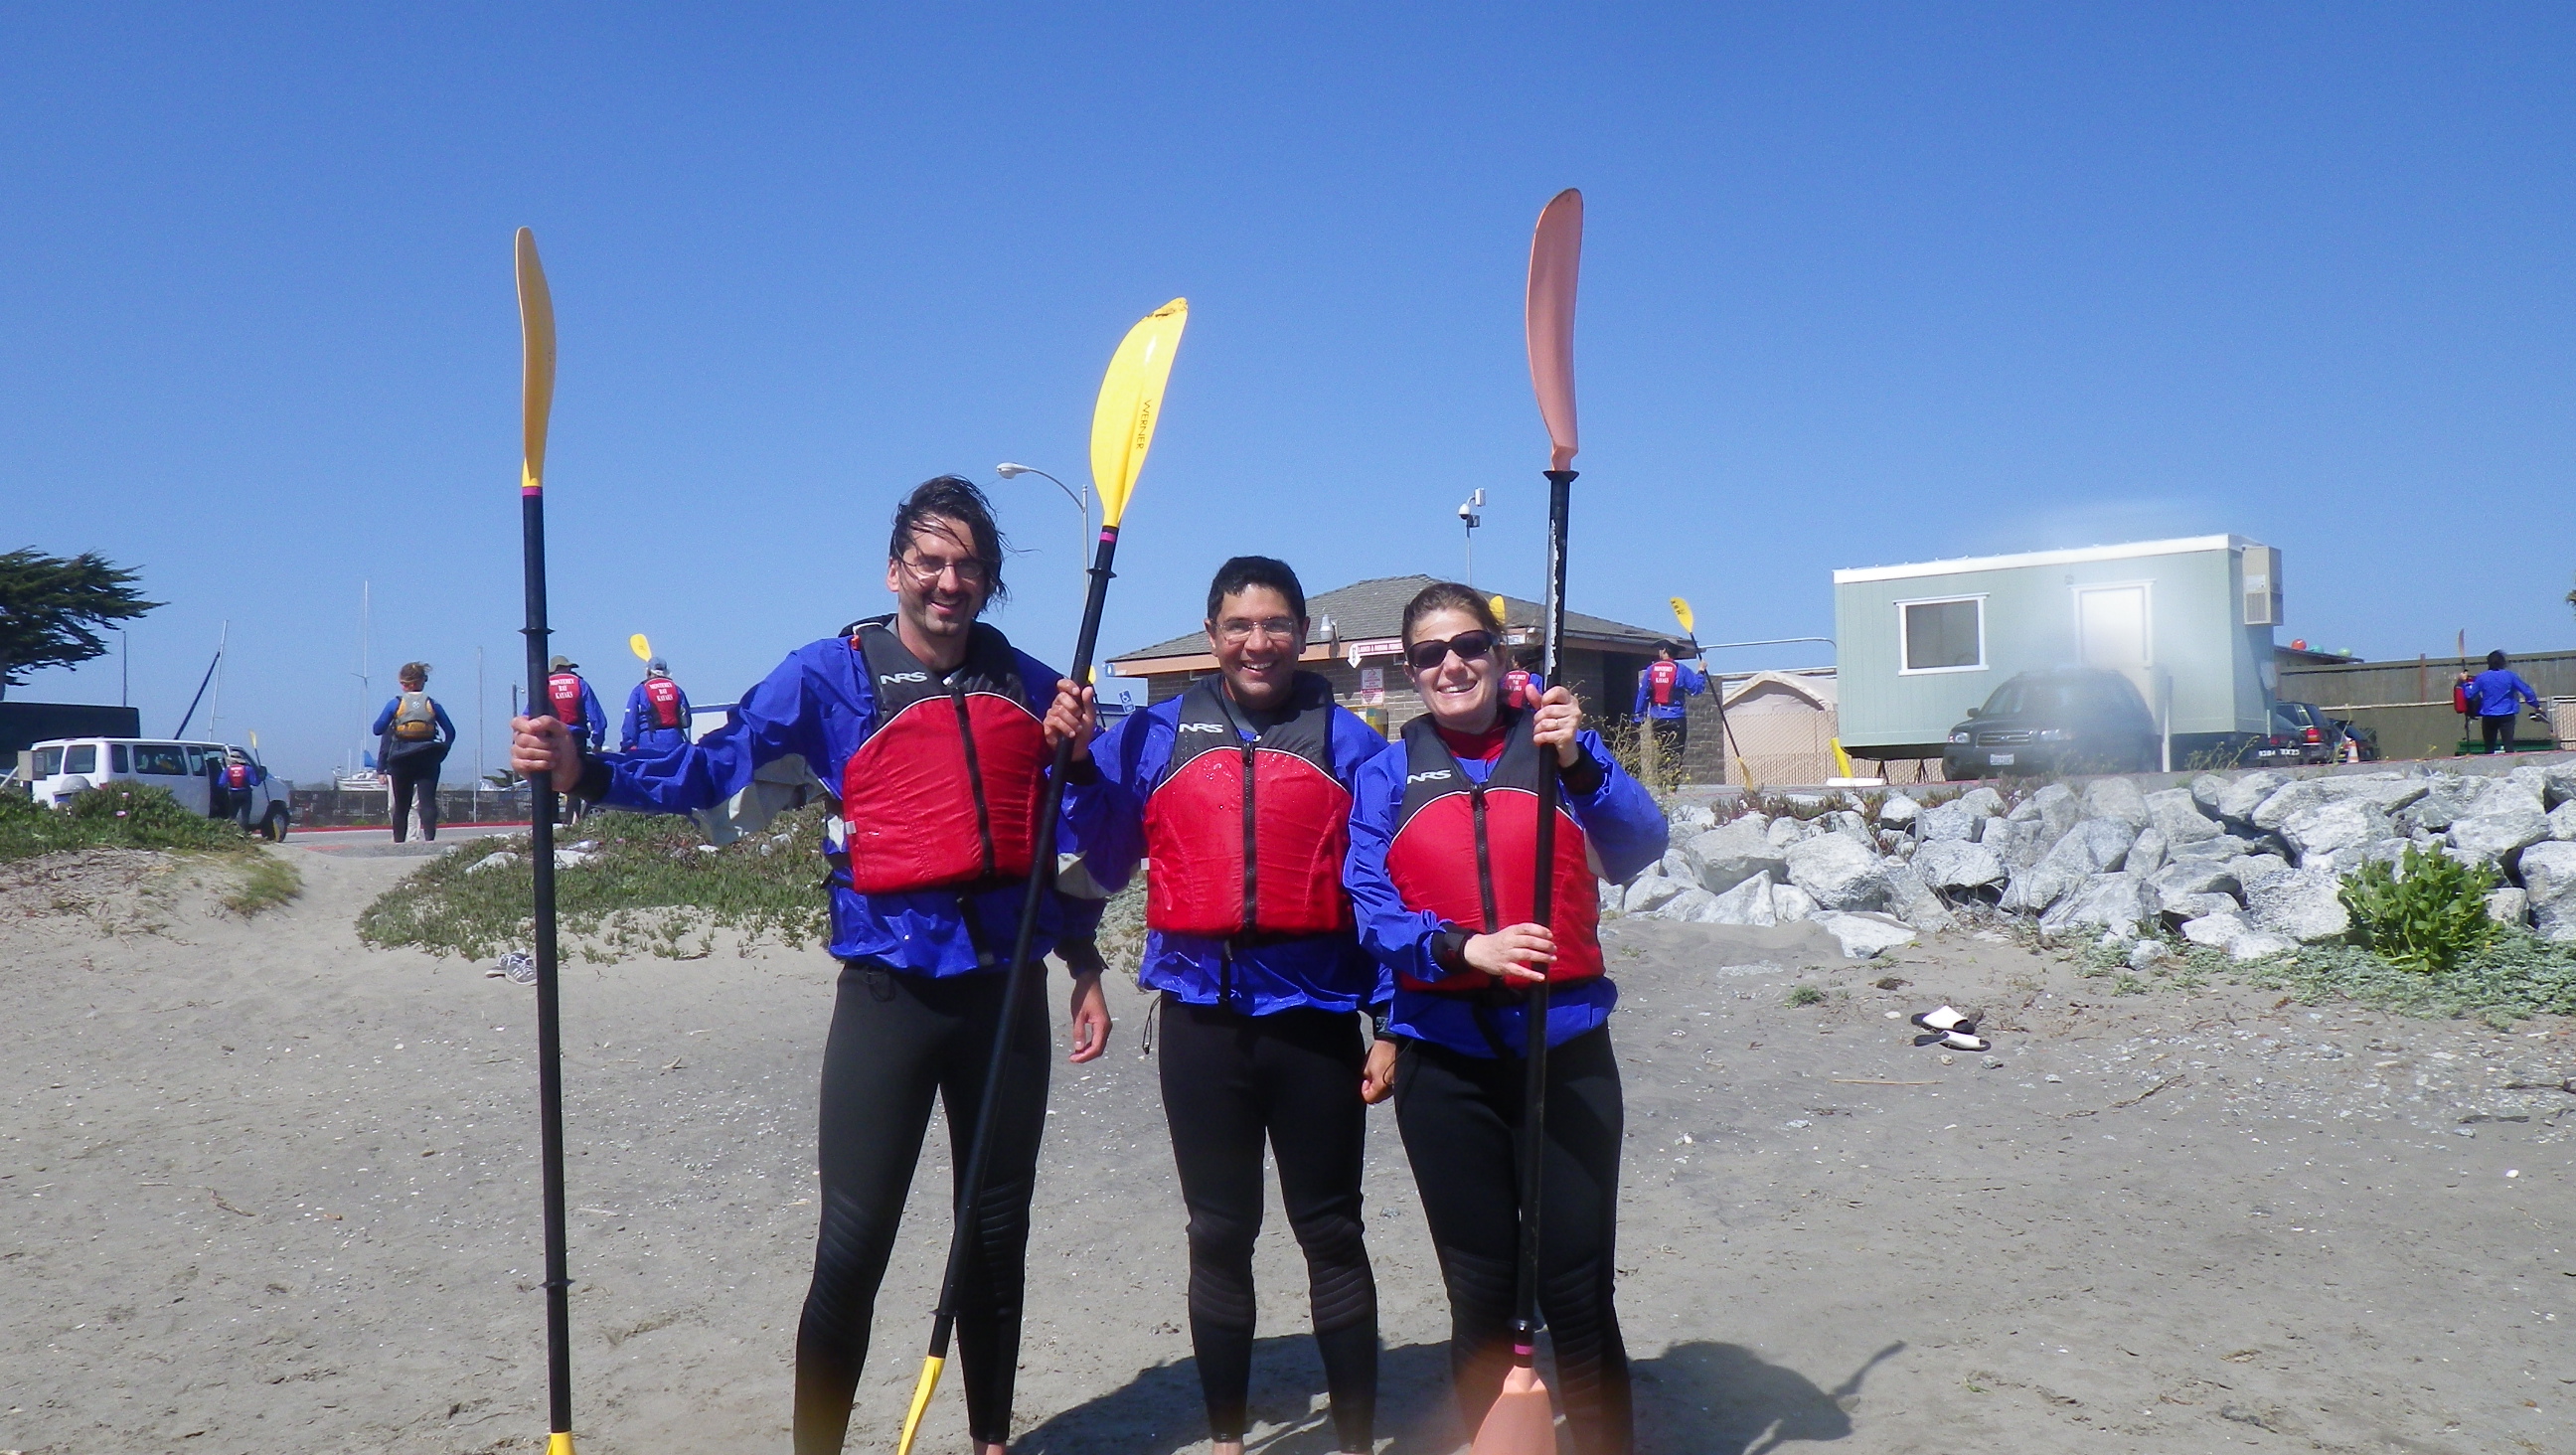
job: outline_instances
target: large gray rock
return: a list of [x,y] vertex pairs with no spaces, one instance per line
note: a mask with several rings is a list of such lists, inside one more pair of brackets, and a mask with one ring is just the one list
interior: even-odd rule
[[2073,892],[2091,877],[2089,872],[2070,866],[2041,863],[2013,869],[1998,904],[2006,912],[2024,914],[2043,914],[2063,897]]
[[2457,819],[2477,813],[2479,804],[2494,788],[2499,780],[2443,772],[2430,779],[2427,794],[2398,815],[2400,823],[2412,830],[2427,830],[2437,834],[2446,831]]
[[2509,807],[2456,820],[2449,829],[2445,840],[2456,853],[2478,862],[2502,863],[2510,867],[2517,851],[2550,838],[2550,819],[2533,803],[2515,794]]
[[1649,914],[1658,910],[1689,886],[1682,881],[1659,874],[1648,874],[1641,877],[1628,887],[1619,906],[1623,913],[1633,915]]
[[1980,818],[1955,803],[1944,803],[1923,809],[1914,819],[1914,830],[1923,841],[1969,841],[1975,837]]
[[1774,884],[1770,898],[1775,919],[1778,923],[1793,923],[1813,919],[1820,909],[1813,897],[1804,890],[1792,884]]
[[2236,879],[2241,893],[2250,893],[2255,886],[2279,875],[2292,872],[2292,867],[2284,857],[2271,854],[2242,855],[2226,862],[2224,867]]
[[1922,810],[1917,802],[1903,793],[1891,792],[1881,801],[1876,821],[1883,827],[1902,828],[1914,823]]
[[1956,919],[1940,896],[1934,893],[1919,873],[1907,862],[1900,860],[1882,861],[1881,869],[1889,886],[1887,911],[1917,930],[1935,932],[1955,927]]
[[2553,811],[2562,804],[2576,799],[2576,762],[2558,762],[2542,767],[2545,806]]
[[2245,891],[2247,919],[2257,927],[2303,943],[2314,943],[2341,938],[2350,930],[2350,917],[2339,896],[2340,877],[2324,869],[2299,869],[2267,879]]
[[1716,900],[1716,896],[1701,888],[1686,888],[1659,907],[1654,913],[1655,917],[1684,922],[1692,921]]
[[2230,777],[2206,773],[2193,781],[2192,790],[2196,802],[2213,818],[2240,823],[2248,822],[2259,805],[2284,783],[2283,774],[2267,771],[2254,771]]
[[1784,851],[1789,847],[1813,837],[1820,831],[1813,823],[1784,814],[1770,822],[1766,831],[1767,842],[1775,849]]
[[2201,810],[2191,790],[2184,788],[2173,788],[2143,795],[2152,825],[2163,833],[2169,845],[2178,845],[2217,837],[2222,831],[2221,826]]
[[1772,906],[1772,880],[1765,872],[1744,881],[1717,898],[1698,913],[1694,922],[1728,925],[1767,926],[1777,923]]
[[2280,832],[2293,849],[2296,862],[2305,866],[2313,860],[2330,857],[2343,848],[2390,837],[2393,831],[2387,814],[2368,801],[2350,799],[2323,803],[2296,813],[2280,824]]
[[2192,860],[2222,861],[2257,851],[2253,840],[2235,835],[2223,833],[2214,837],[2183,841],[2168,838],[2167,857],[2169,862]]
[[2221,893],[2205,893],[2168,896],[2162,898],[2160,906],[2163,917],[2176,925],[2213,915],[2235,915],[2241,913],[2241,906],[2233,896]]
[[2551,839],[2561,841],[2576,841],[2576,801],[2561,802],[2547,813]]
[[1860,813],[1849,810],[1837,810],[1826,815],[1824,821],[1827,831],[1840,834],[1851,839],[1873,853],[1880,852],[1875,831]]
[[2082,806],[2086,817],[2115,819],[2129,824],[2134,829],[2142,829],[2153,821],[2143,793],[2133,781],[2124,777],[2104,777],[2095,779],[2087,785],[2082,796]]
[[2138,834],[2138,829],[2123,819],[2101,818],[2082,821],[2059,840],[2042,860],[2081,868],[2090,873],[2107,872],[2121,867]]
[[1667,823],[1674,832],[1689,834],[1705,831],[1716,826],[1716,815],[1709,806],[1698,804],[1684,804],[1669,810]]
[[2000,856],[1986,845],[1954,840],[1928,840],[1919,845],[1909,865],[1932,888],[1951,891],[1974,891],[2003,883],[2007,872]]
[[2328,803],[2365,802],[2391,814],[2412,804],[2430,793],[2432,779],[2393,772],[2297,779],[2284,784],[2255,808],[2250,820],[2256,827],[2276,830],[2302,811]]
[[1792,884],[1808,893],[1822,909],[1852,911],[1885,908],[1891,888],[1877,856],[1854,840],[1839,834],[1825,834],[1791,847],[1786,855],[1787,877]]
[[2203,860],[2185,860],[2171,863],[2151,876],[2150,883],[2170,902],[2176,898],[2218,893],[2232,895],[2240,893],[2243,886],[2227,863]]
[[2095,876],[2063,898],[2041,919],[2041,929],[2053,934],[2110,929],[2133,935],[2140,925],[2154,919],[2161,910],[2160,901],[2142,876],[2116,871]]
[[1625,892],[1620,886],[1605,879],[1596,879],[1598,897],[1597,910],[1599,917],[1606,919],[1619,917],[1623,912]]
[[2534,929],[2544,938],[2556,942],[2576,942],[2576,844],[2551,841],[2527,846],[2520,855],[2519,867]]
[[2485,896],[2485,905],[2489,918],[2497,923],[2518,928],[2526,924],[2529,916],[2529,894],[2525,889],[2506,887],[2492,890]]
[[2155,872],[2167,861],[2168,842],[2160,829],[2150,826],[2140,831],[2127,852],[2122,866],[2125,871],[2143,875]]
[[2014,808],[2010,817],[2018,821],[2038,821],[2044,829],[2043,842],[2054,844],[2082,819],[2082,804],[2073,791],[2062,784],[2051,783],[2042,787]]
[[2251,924],[2240,914],[2220,913],[2187,922],[2180,927],[2180,932],[2191,943],[2225,951],[2233,960],[2246,961],[2284,952],[2294,948],[2293,942],[2284,937]]
[[1745,818],[1694,836],[1682,849],[1690,879],[1711,893],[1723,893],[1756,874],[1778,875],[1785,872],[1786,854],[1770,841],[1765,827]]
[[1897,947],[1915,942],[1918,934],[1912,927],[1890,916],[1867,912],[1828,912],[1817,916],[1815,921],[1840,943],[1846,958],[1861,959],[1870,958]]
[[2004,814],[2003,800],[1999,791],[1990,786],[1980,785],[1963,794],[1954,801],[1958,807],[1975,817],[1994,817]]

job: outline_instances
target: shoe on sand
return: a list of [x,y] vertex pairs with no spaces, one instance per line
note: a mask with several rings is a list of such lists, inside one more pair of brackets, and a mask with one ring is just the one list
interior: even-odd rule
[[1973,1035],[1981,1015],[1980,1011],[1961,1012],[1946,1004],[1935,1010],[1916,1014],[1911,1017],[1912,1022],[1928,1031],[1943,1033],[1959,1031]]
[[1989,1050],[1989,1041],[1964,1031],[1953,1030],[1944,1032],[1932,1031],[1916,1037],[1913,1044],[1918,1047],[1937,1045],[1946,1050],[1981,1052]]

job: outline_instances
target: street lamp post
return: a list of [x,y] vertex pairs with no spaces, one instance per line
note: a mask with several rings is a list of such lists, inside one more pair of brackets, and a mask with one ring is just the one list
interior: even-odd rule
[[1480,512],[1485,503],[1485,492],[1480,488],[1474,491],[1470,499],[1459,506],[1457,512],[1465,529],[1466,537],[1466,567],[1465,584],[1473,585],[1473,531],[1482,524]]
[[1070,486],[1048,472],[1017,463],[1005,462],[995,466],[997,475],[1006,480],[1013,479],[1023,474],[1033,474],[1055,484],[1082,512],[1082,532],[1076,558],[1077,574],[1087,571],[1092,536],[1090,488],[1087,484],[1079,494]]

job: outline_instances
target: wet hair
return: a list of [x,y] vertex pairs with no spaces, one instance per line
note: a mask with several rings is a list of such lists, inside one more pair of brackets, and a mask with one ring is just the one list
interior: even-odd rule
[[1672,656],[1677,654],[1676,644],[1669,640],[1658,640],[1653,645],[1654,652],[1663,656]]
[[916,531],[941,518],[965,526],[972,557],[985,567],[989,583],[987,600],[1000,601],[1008,595],[1001,574],[1006,543],[992,517],[989,500],[978,486],[963,477],[943,474],[918,484],[894,513],[889,541],[889,560],[902,560]]
[[1408,648],[1413,642],[1416,625],[1424,617],[1443,610],[1458,610],[1469,614],[1500,643],[1503,627],[1494,614],[1487,597],[1469,586],[1454,582],[1438,582],[1421,590],[1408,603],[1402,616],[1402,639]]
[[424,686],[431,672],[431,666],[424,662],[414,661],[403,664],[398,670],[397,675],[398,681],[409,682],[418,682]]
[[1303,623],[1308,617],[1306,597],[1296,573],[1283,561],[1266,556],[1244,555],[1230,558],[1220,566],[1212,579],[1208,593],[1206,616],[1211,623],[1216,620],[1224,598],[1256,586],[1274,589],[1289,602],[1294,616]]
[[2507,667],[2508,659],[2506,653],[2499,649],[2491,651],[2486,658],[2488,669],[2493,670],[2502,670]]

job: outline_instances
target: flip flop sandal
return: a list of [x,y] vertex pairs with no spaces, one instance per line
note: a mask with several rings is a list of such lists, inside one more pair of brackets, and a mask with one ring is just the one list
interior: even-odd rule
[[1989,1042],[1977,1036],[1954,1030],[1946,1032],[1930,1032],[1915,1038],[1913,1044],[1918,1047],[1937,1046],[1948,1050],[1982,1052],[1990,1048]]
[[1981,1014],[1977,1012],[1962,1013],[1947,1004],[1935,1010],[1916,1014],[1909,1018],[1913,1023],[1928,1031],[1939,1033],[1962,1031],[1973,1034]]

